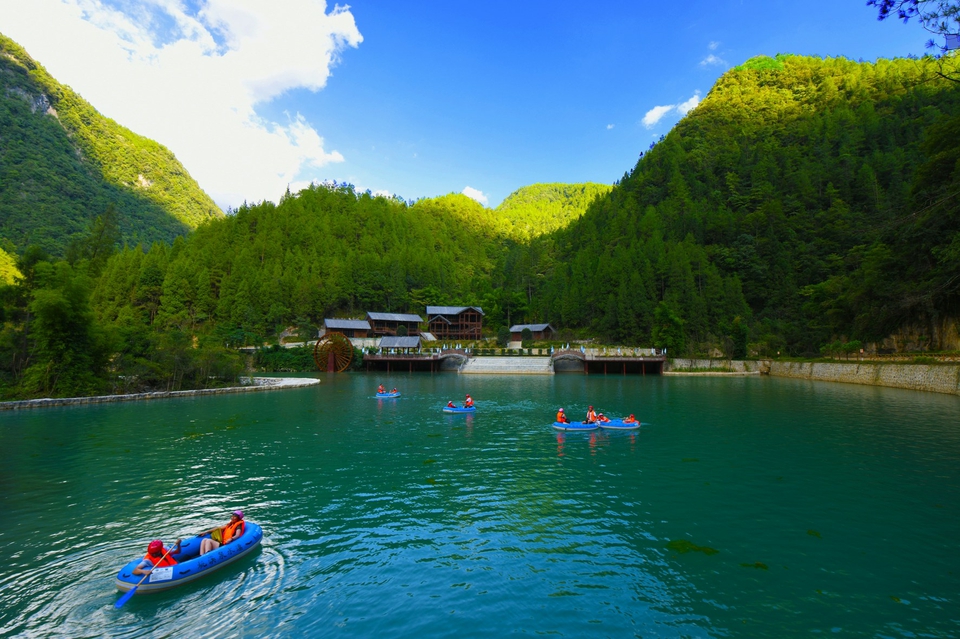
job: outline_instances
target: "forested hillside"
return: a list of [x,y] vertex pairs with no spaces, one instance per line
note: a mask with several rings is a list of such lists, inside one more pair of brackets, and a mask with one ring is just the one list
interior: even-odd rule
[[526,186],[510,194],[496,209],[498,214],[510,223],[509,235],[519,240],[527,240],[562,228],[581,216],[596,198],[605,195],[611,191],[611,186],[591,183],[575,184],[563,184],[554,183]]
[[533,316],[567,327],[581,327],[622,342],[655,342],[680,353],[705,352],[715,345],[727,350],[748,323],[751,341],[763,352],[814,353],[830,339],[877,341],[916,325],[936,347],[944,326],[957,318],[960,255],[957,216],[960,85],[942,78],[933,59],[880,60],[873,64],[841,59],[780,56],[755,59],[725,74],[696,109],[638,161],[609,195],[567,228],[522,248],[508,279],[513,290],[528,292]]
[[121,238],[130,243],[168,241],[189,231],[205,220],[223,216],[221,211],[188,174],[170,151],[104,117],[72,90],[56,81],[17,44],[0,34],[0,247],[21,252],[30,244],[54,255],[63,255],[71,239],[84,232],[96,216],[104,213],[111,204],[116,208]]

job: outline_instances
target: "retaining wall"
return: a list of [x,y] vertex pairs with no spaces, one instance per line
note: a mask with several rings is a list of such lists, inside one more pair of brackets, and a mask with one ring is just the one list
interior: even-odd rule
[[12,410],[119,402],[126,401],[136,401],[205,395],[212,395],[247,392],[253,392],[298,387],[318,384],[321,380],[314,378],[253,378],[254,383],[246,386],[206,389],[160,392],[69,398],[49,398],[4,402],[0,402],[0,410]]
[[769,375],[774,376],[882,386],[960,395],[960,366],[949,364],[929,365],[915,364],[865,363],[806,363],[769,361]]

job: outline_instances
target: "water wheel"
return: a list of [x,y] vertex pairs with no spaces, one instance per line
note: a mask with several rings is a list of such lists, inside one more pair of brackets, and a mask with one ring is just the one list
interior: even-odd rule
[[353,345],[346,336],[338,332],[326,334],[318,340],[314,348],[314,360],[319,370],[327,372],[342,372],[347,369],[353,359],[354,353]]

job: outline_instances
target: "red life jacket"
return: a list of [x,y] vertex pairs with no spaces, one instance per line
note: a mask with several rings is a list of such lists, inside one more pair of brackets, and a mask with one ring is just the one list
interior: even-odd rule
[[233,540],[233,534],[237,527],[240,527],[240,536],[242,536],[245,530],[244,520],[238,520],[237,522],[228,524],[222,529],[221,536],[222,544],[226,544]]
[[177,561],[172,558],[167,552],[168,549],[164,548],[164,552],[161,556],[155,557],[148,553],[144,556],[144,559],[149,560],[155,568],[157,567],[172,566],[177,564]]

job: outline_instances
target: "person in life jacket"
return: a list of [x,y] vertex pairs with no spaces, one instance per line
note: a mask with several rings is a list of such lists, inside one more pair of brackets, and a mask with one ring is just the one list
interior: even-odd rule
[[563,423],[570,423],[569,420],[565,414],[563,408],[559,408],[557,414],[556,418],[556,422]]
[[635,418],[634,414],[630,414],[628,418],[624,418],[623,422],[629,424],[638,423],[638,420]]
[[161,540],[154,540],[149,543],[147,553],[139,564],[132,571],[134,575],[148,575],[156,568],[176,565],[177,561],[171,557],[171,555],[180,553],[181,540],[179,538],[172,550],[165,548]]
[[394,393],[394,394],[398,392],[398,390],[395,386],[390,393]]
[[386,392],[384,386],[381,384],[378,386],[377,393],[382,394]]
[[584,419],[585,423],[595,423],[597,420],[597,415],[592,404],[588,409],[585,420]]
[[464,407],[465,408],[470,408],[474,406],[474,402],[472,398],[468,393],[465,400]]
[[230,521],[226,526],[214,528],[203,532],[197,536],[212,535],[208,538],[204,538],[201,542],[200,551],[201,555],[216,549],[233,541],[241,536],[245,529],[245,524],[243,520],[244,515],[242,511],[239,510],[232,512]]
[[455,404],[451,401],[448,401],[447,407],[450,408],[456,408]]
[[603,413],[599,413],[597,417],[597,421],[600,423],[609,423],[611,420],[604,415]]

